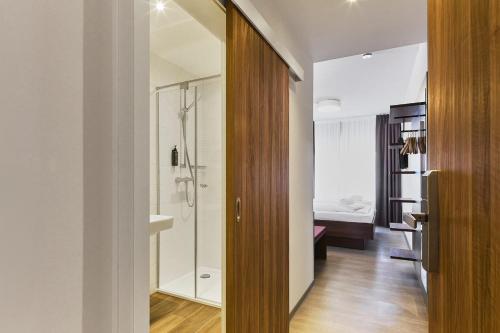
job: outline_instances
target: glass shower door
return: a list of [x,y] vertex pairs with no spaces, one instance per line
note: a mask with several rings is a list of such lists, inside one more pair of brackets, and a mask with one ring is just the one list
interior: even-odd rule
[[216,304],[221,304],[221,288],[222,280],[221,276],[222,218],[222,212],[223,194],[222,190],[223,180],[223,171],[222,114],[222,94],[220,78],[214,78],[197,83],[198,102],[197,107],[197,187],[197,254],[196,263],[197,267],[196,298]]
[[[221,272],[222,246],[223,168],[224,164],[223,145],[222,90],[220,78],[216,77],[194,83],[184,83],[160,92],[157,99],[158,133],[157,139],[158,170],[158,200],[159,214],[174,216],[173,227],[159,234],[159,290],[174,295],[205,301],[217,305],[221,304],[221,291],[222,277]],[[178,165],[173,167],[171,158],[174,147],[178,150]]]
[[[178,85],[164,90],[160,91],[157,98],[157,115],[158,119],[157,126],[158,134],[157,138],[159,159],[158,178],[159,186],[158,190],[159,198],[158,202],[159,214],[174,216],[173,227],[160,233],[158,278],[160,290],[172,294],[190,298],[196,298],[195,287],[195,206],[189,207],[195,200],[194,182],[178,180],[191,178],[190,173],[187,167],[187,157],[185,153],[186,146],[191,160],[195,154],[195,114],[194,107],[184,114],[185,132],[184,134],[182,108],[184,104],[184,91]],[[171,155],[175,146],[178,152],[178,166],[172,166]],[[189,90],[186,96],[187,100],[193,100]]]

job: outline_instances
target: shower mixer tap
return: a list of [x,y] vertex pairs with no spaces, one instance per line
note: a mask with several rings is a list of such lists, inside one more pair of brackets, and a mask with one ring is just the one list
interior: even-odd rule
[[193,181],[193,178],[189,177],[176,177],[175,180],[176,184],[182,183],[186,183],[187,184],[189,182]]

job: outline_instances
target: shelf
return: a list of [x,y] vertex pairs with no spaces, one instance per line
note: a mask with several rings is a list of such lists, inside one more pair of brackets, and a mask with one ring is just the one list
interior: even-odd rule
[[400,108],[416,106],[426,106],[426,102],[415,102],[413,103],[408,103],[392,105],[391,104],[390,108]]
[[390,230],[393,231],[412,232],[416,232],[416,229],[415,229],[411,227],[406,224],[402,223],[390,223]]
[[395,171],[391,172],[392,174],[397,175],[404,175],[417,174],[417,172],[415,171]]
[[423,213],[403,213],[403,222],[407,224],[408,226],[416,228],[418,224],[418,222],[423,222],[427,221],[427,214]]
[[410,250],[403,249],[391,248],[390,251],[390,257],[391,259],[395,259],[409,261],[415,262],[419,260],[415,252],[414,252]]
[[409,175],[416,174],[425,174],[425,171],[421,171],[407,170],[400,170],[398,171],[394,171],[390,173],[395,174],[405,174]]
[[425,129],[414,129],[410,130],[402,130],[399,132],[404,133],[409,133],[424,132],[427,130]]
[[401,119],[416,118],[425,117],[426,115],[427,114],[423,114],[419,115],[415,115],[401,116],[394,117],[394,119]]
[[426,105],[423,101],[418,103],[416,103],[393,105],[390,106],[390,110],[389,123],[392,124],[399,124],[408,122],[416,118],[422,118],[426,116]]
[[389,200],[394,202],[409,203],[416,203],[420,201],[414,199],[408,198],[394,197],[390,197]]

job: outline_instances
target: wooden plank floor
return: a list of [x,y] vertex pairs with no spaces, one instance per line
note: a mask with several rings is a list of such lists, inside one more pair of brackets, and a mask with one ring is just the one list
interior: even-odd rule
[[400,333],[427,332],[427,309],[413,269],[413,263],[388,259],[390,247],[407,248],[402,233],[377,228],[376,241],[370,241],[366,251],[353,250],[329,247],[327,261],[316,261],[316,278],[315,283],[307,297],[296,313],[291,323],[290,332],[313,333]]
[[150,296],[150,333],[166,333],[170,332],[183,333],[221,333],[221,313],[220,309],[171,296],[158,293],[156,293]]

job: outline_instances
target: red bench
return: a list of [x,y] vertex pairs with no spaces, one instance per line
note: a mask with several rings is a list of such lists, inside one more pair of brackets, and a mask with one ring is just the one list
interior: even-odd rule
[[325,236],[327,231],[326,227],[322,226],[314,226],[314,245],[315,259],[319,259],[326,260],[327,256],[327,243],[326,238]]

